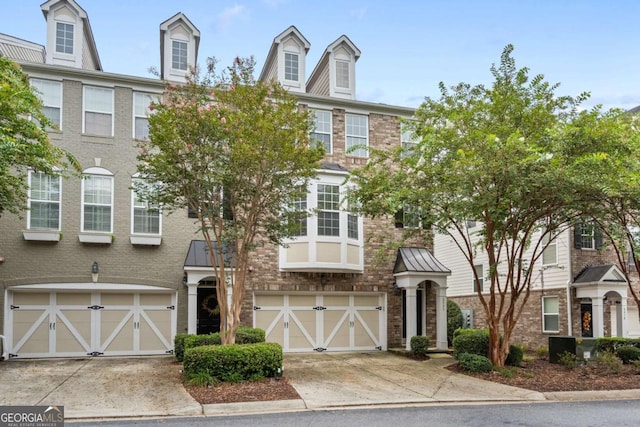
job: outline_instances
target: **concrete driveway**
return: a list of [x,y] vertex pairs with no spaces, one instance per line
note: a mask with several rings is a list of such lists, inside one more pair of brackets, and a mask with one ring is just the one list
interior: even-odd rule
[[16,360],[0,362],[0,404],[9,406],[18,405],[64,405],[65,418],[130,417],[143,417],[169,415],[202,415],[202,406],[193,399],[181,385],[179,373],[180,365],[176,364],[173,357],[124,358],[51,359],[47,360]]
[[296,389],[309,409],[355,405],[398,404],[449,402],[482,402],[533,401],[546,400],[542,393],[485,381],[452,372],[443,368],[454,361],[449,355],[434,354],[430,360],[418,361],[389,352],[372,352],[370,353],[333,353],[285,355],[285,375]]
[[59,359],[39,360],[16,360],[0,362],[0,405],[64,405],[66,419],[88,418],[211,415],[229,413],[283,411],[366,405],[395,404],[417,404],[447,402],[493,402],[546,400],[542,393],[487,382],[448,371],[443,367],[453,362],[448,355],[434,355],[429,361],[417,361],[389,352],[357,353],[286,354],[284,358],[284,374],[300,395],[301,399],[289,401],[256,402],[215,405],[200,405],[182,387],[179,371],[182,367],[171,357]]

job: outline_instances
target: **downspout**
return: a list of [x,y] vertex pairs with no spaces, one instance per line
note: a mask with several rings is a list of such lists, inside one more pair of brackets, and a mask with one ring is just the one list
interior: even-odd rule
[[568,327],[568,336],[573,336],[572,327],[572,312],[571,295],[572,273],[572,257],[571,257],[573,245],[571,243],[571,233],[569,233],[568,239],[570,244],[568,246],[568,276],[566,292],[567,317]]
[[4,335],[0,335],[0,349],[1,351],[0,356],[0,360],[8,360],[8,357],[6,345],[6,339]]

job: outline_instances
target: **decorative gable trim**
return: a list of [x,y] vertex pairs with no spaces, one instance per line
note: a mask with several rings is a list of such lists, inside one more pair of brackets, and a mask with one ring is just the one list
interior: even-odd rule
[[[306,72],[306,55],[310,48],[310,43],[295,26],[291,26],[275,37],[258,80],[262,81],[277,80],[288,90],[302,93],[306,92],[306,86],[305,82]],[[287,68],[292,64],[287,64],[287,55],[295,56],[296,62],[294,78],[290,78],[291,68]]]
[[355,64],[362,52],[355,45],[346,35],[342,35],[327,47],[316,67],[307,82],[307,88],[310,93],[327,96],[349,99],[355,99],[356,90],[355,89]]
[[[196,66],[200,37],[200,31],[184,14],[180,12],[160,24],[160,54],[161,60],[160,75],[161,79],[184,83],[186,75],[190,67]],[[187,47],[186,61],[187,65],[186,69],[176,69],[172,67],[172,50],[174,41],[178,42],[185,43]]]

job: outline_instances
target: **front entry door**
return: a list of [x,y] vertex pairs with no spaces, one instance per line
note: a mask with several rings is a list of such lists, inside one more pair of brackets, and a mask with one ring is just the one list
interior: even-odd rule
[[218,332],[220,331],[220,310],[216,294],[216,287],[198,287],[197,294],[198,313],[197,330],[197,334],[206,334]]
[[[417,335],[423,335],[423,289],[416,289],[416,302],[417,324]],[[403,288],[402,293],[402,314],[403,318],[402,337],[404,339],[406,339],[406,314],[407,310],[406,303],[406,292]]]

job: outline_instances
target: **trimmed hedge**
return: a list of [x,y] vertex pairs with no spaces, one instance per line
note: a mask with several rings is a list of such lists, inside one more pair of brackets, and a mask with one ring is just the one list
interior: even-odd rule
[[257,343],[250,344],[212,345],[185,349],[183,364],[184,375],[187,379],[196,378],[200,376],[206,376],[218,381],[236,382],[246,380],[255,380],[267,377],[274,377],[280,374],[283,364],[283,349],[278,343]]
[[191,335],[190,334],[184,333],[179,333],[175,335],[174,340],[174,354],[177,360],[181,362],[183,360],[184,350],[184,342],[187,337]]
[[493,366],[490,360],[486,357],[481,355],[466,353],[461,353],[457,356],[458,362],[460,367],[468,371],[473,372],[489,372],[493,370]]
[[629,364],[631,361],[640,360],[640,348],[631,345],[622,346],[617,348],[615,353],[617,357],[621,359],[624,364]]
[[428,353],[429,342],[429,338],[425,336],[413,336],[410,341],[410,346],[412,353],[415,357],[422,358],[426,358]]
[[[174,350],[177,361],[183,361],[185,349],[190,348],[207,345],[221,345],[221,337],[219,332],[215,332],[217,333],[195,335],[193,334],[177,334],[174,339]],[[265,331],[259,328],[254,328],[243,326],[239,326],[236,331],[236,344],[250,344],[254,343],[265,342]]]
[[521,346],[511,344],[509,348],[509,352],[505,361],[505,364],[510,366],[519,367],[523,359],[524,352]]
[[640,348],[640,340],[632,338],[612,337],[602,337],[596,339],[596,352],[607,351],[614,353],[619,347],[626,346],[632,346]]
[[454,334],[453,343],[453,354],[456,359],[458,359],[458,355],[465,353],[478,355],[486,357],[489,351],[489,331],[486,329],[457,329]]

